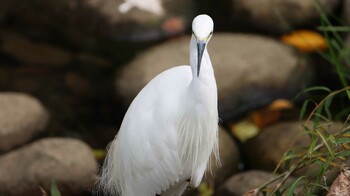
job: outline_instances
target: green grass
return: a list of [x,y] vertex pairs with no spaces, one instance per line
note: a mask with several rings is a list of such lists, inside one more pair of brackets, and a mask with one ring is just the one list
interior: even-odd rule
[[[286,152],[274,172],[285,171],[275,177],[257,189],[264,195],[295,195],[296,190],[303,195],[317,195],[328,192],[328,184],[330,179],[326,179],[326,174],[332,171],[339,171],[343,169],[342,163],[350,157],[350,93],[349,79],[350,72],[346,64],[350,64],[350,49],[345,46],[341,33],[350,32],[350,26],[333,26],[330,19],[326,14],[319,1],[315,0],[315,5],[320,14],[321,24],[318,30],[322,32],[328,44],[328,50],[325,52],[318,51],[318,53],[332,65],[333,65],[341,86],[336,90],[332,90],[327,87],[321,86],[315,86],[307,89],[300,93],[309,95],[315,92],[322,92],[323,98],[319,101],[312,100],[311,98],[305,100],[300,110],[300,119],[304,120],[303,127],[304,132],[310,139],[310,145],[305,147],[303,151],[293,149],[293,146]],[[303,175],[299,177],[291,183],[286,183],[287,179],[297,170],[315,165],[318,166],[319,170],[315,178],[311,178],[307,175]],[[333,123],[335,118],[343,121],[343,128],[334,132],[329,132],[329,128]],[[341,105],[341,110],[334,110],[334,105]],[[271,188],[272,183],[278,183]],[[308,113],[310,107],[314,108]]]

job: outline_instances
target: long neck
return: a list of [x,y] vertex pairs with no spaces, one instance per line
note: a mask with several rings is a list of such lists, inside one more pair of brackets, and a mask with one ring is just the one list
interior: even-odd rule
[[210,78],[214,78],[212,65],[211,62],[207,49],[207,47],[205,47],[204,52],[202,58],[200,71],[198,77],[197,74],[198,68],[197,64],[198,60],[197,51],[197,43],[195,38],[192,34],[190,45],[190,64],[192,71],[192,83],[197,83],[195,82],[203,80],[207,80]]
[[192,71],[192,80],[189,89],[191,93],[194,97],[193,101],[192,106],[196,106],[200,105],[204,106],[202,110],[208,110],[217,111],[217,90],[215,78],[213,69],[209,55],[206,47],[201,61],[201,66],[200,71],[197,77],[197,70],[198,68],[197,63],[198,59],[197,52],[197,44],[196,40],[193,35],[190,44],[190,63]]

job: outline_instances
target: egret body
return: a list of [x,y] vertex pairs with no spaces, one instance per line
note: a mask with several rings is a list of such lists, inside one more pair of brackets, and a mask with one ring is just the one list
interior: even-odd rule
[[150,81],[139,93],[133,101],[125,115],[119,131],[111,145],[102,169],[99,185],[103,191],[113,195],[130,196],[154,196],[158,194],[163,195],[181,195],[187,187],[197,187],[200,183],[210,161],[210,156],[214,154],[216,162],[219,160],[218,151],[218,122],[217,99],[217,88],[211,61],[207,49],[207,44],[213,33],[213,20],[207,15],[199,15],[193,20],[192,27],[193,32],[190,43],[190,66],[185,65],[172,68],[163,72]]

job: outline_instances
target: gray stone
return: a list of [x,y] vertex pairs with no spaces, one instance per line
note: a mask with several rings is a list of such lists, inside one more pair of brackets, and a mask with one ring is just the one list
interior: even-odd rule
[[[232,0],[233,4],[233,8],[232,12],[236,20],[242,25],[249,26],[253,27],[265,32],[273,33],[277,33],[290,30],[296,27],[303,25],[309,24],[318,20],[321,14],[316,10],[315,1],[311,0],[261,0],[257,1],[253,0]],[[319,1],[325,9],[326,14],[330,14],[339,4],[340,0],[321,0]]]
[[42,195],[40,188],[44,189],[49,194],[50,188],[53,178],[58,188],[62,195],[78,195],[89,192],[92,188],[97,172],[97,163],[93,156],[92,150],[84,143],[78,140],[73,139],[55,138],[45,138],[16,150],[10,152],[0,157],[0,195]]
[[[13,6],[9,7],[6,15],[14,17],[12,25],[16,26],[20,28],[26,27],[36,27],[36,32],[28,32],[35,34],[42,32],[49,32],[52,34],[61,33],[62,36],[67,36],[72,38],[81,39],[78,34],[88,34],[106,38],[110,40],[136,41],[145,40],[152,40],[183,32],[194,16],[195,8],[194,2],[185,0],[173,1],[160,1],[163,12],[158,14],[153,12],[147,11],[147,9],[139,9],[136,5],[126,13],[119,12],[120,6],[126,1],[122,0],[55,0],[43,2],[39,0],[29,0],[27,1],[16,1]],[[167,28],[168,20],[175,17],[184,22],[183,26],[170,25],[172,28]],[[51,29],[58,29],[63,32],[56,32]],[[91,39],[89,44],[94,44]],[[150,8],[152,3],[148,3]],[[29,28],[30,31],[33,29]]]
[[[265,183],[272,179],[275,175],[269,172],[257,170],[252,170],[250,171],[244,172],[237,174],[233,176],[228,180],[216,191],[215,195],[220,196],[240,196],[261,186]],[[277,184],[273,183],[267,187],[271,187],[271,188]],[[290,182],[294,179],[291,177],[286,181]],[[249,195],[251,194],[246,194]]]
[[35,135],[44,130],[49,118],[49,114],[40,102],[35,98],[26,94],[18,93],[0,93],[0,104],[1,108],[0,113],[0,152],[9,150],[14,147],[18,146],[27,142],[32,139]]
[[[272,39],[255,35],[231,34],[221,34],[219,33],[214,35],[208,46],[208,48],[215,72],[218,89],[220,118],[224,120],[238,115],[252,108],[264,105],[277,98],[284,98],[293,97],[302,87],[306,86],[311,79],[311,71],[310,66],[307,66],[304,59],[294,53],[293,49]],[[170,41],[155,47],[151,48],[138,56],[130,63],[126,65],[117,75],[116,80],[117,92],[122,98],[127,106],[141,89],[154,77],[158,74],[167,69],[175,66],[189,64],[189,41],[190,37],[187,36],[182,38]]]
[[89,81],[88,83],[87,79],[80,75],[76,73],[72,72],[68,72],[65,76],[65,80],[64,80],[67,87],[72,93],[78,96],[85,96],[91,91]]

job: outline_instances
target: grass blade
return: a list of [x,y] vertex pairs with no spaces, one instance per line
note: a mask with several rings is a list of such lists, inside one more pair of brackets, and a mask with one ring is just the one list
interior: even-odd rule
[[301,176],[295,180],[290,186],[287,192],[287,196],[293,196],[294,194],[295,189],[297,188],[298,184],[305,176]]
[[333,153],[331,148],[328,143],[326,139],[321,132],[317,129],[314,130],[318,133],[318,134],[322,140],[330,154],[334,159],[334,153]]
[[50,189],[51,196],[61,196],[60,192],[57,187],[56,183],[54,179],[52,179],[52,181]]

